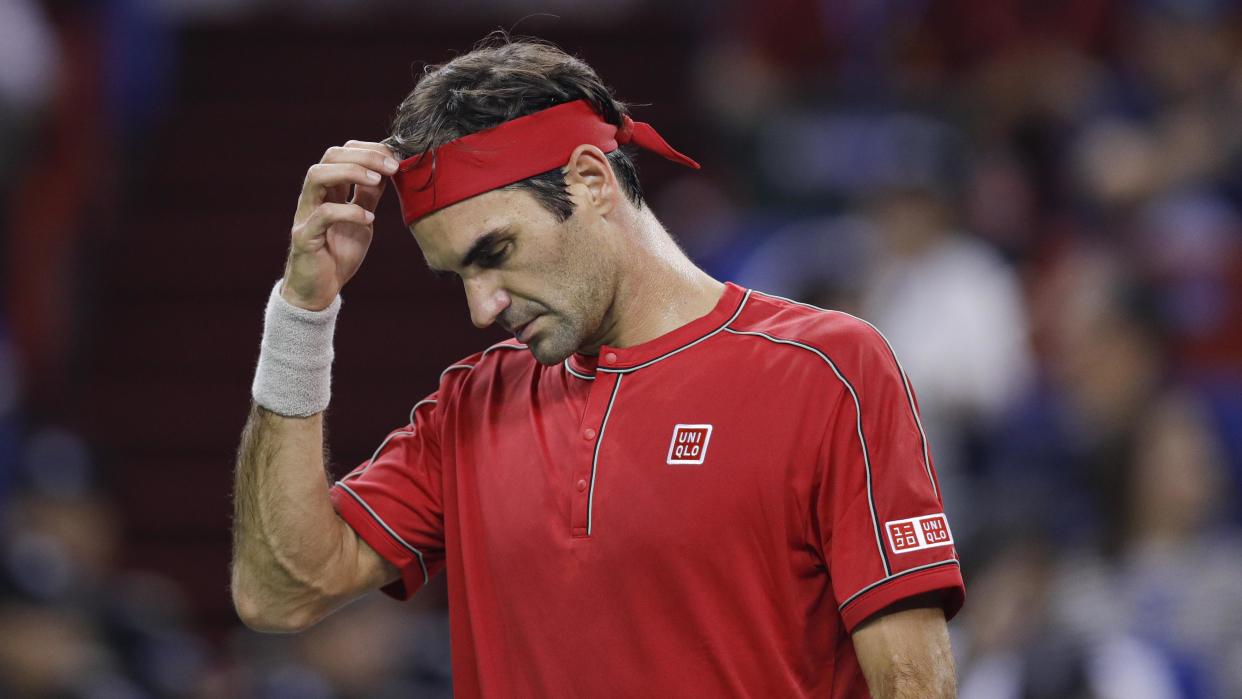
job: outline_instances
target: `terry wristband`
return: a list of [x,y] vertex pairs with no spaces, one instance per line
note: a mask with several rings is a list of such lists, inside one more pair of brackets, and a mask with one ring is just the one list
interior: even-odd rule
[[311,311],[291,305],[280,295],[283,280],[278,280],[269,297],[265,312],[264,329],[259,360],[252,387],[252,395],[256,403],[270,411],[287,417],[306,417],[325,410],[330,400],[331,366],[334,357],[333,337],[336,320],[342,300],[339,294],[325,310]]

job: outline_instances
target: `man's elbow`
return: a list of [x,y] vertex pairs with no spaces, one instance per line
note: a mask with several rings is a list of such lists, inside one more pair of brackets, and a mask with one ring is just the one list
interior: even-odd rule
[[232,586],[232,602],[237,615],[244,625],[254,631],[266,633],[295,633],[308,629],[323,616],[304,606],[297,606],[286,604],[276,604],[269,601],[275,596],[256,593],[235,574]]

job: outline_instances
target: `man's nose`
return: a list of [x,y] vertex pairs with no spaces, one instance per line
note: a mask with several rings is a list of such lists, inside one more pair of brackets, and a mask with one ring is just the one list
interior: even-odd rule
[[473,324],[480,329],[486,328],[493,324],[497,318],[511,303],[511,299],[508,293],[494,280],[484,277],[473,277],[464,281],[467,300]]

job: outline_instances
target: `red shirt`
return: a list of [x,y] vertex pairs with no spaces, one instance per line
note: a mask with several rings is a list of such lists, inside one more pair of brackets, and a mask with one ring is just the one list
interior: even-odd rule
[[558,366],[540,366],[522,344],[501,343],[445,369],[437,391],[413,407],[409,424],[389,434],[374,455],[331,489],[335,508],[365,541],[400,570],[403,578],[385,591],[405,599],[442,568],[448,573],[454,693],[460,697],[869,697],[849,634],[863,620],[896,600],[943,589],[948,616],[960,609],[965,591],[913,395],[889,345],[871,325],[852,317],[729,286],[711,313],[654,340],[629,348],[602,347],[598,359],[577,354]]

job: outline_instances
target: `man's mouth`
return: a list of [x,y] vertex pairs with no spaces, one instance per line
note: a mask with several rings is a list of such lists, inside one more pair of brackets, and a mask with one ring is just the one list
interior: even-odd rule
[[530,331],[533,324],[540,316],[537,316],[515,328],[513,332],[515,336],[520,342],[527,343],[529,339]]

